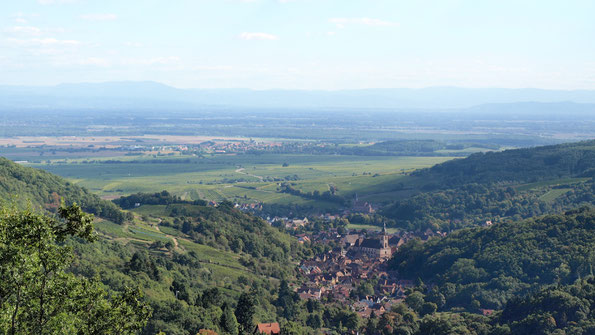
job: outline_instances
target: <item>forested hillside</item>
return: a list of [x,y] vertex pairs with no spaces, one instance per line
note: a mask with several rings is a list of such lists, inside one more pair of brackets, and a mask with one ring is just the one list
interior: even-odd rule
[[411,174],[413,182],[421,185],[419,193],[408,198],[395,201],[384,208],[382,214],[395,220],[397,226],[414,230],[422,229],[449,230],[480,224],[487,221],[500,222],[523,219],[539,215],[554,213],[582,206],[595,204],[595,183],[593,178],[595,171],[595,140],[576,143],[474,154],[464,159],[448,161],[428,169],[422,169]]
[[452,188],[471,183],[486,184],[526,183],[570,177],[595,177],[595,140],[574,143],[509,150],[498,152],[476,153],[464,159],[452,160],[429,168],[416,171],[413,175],[435,182],[437,188]]
[[107,287],[119,291],[126,287],[139,286],[146,295],[148,303],[153,310],[153,314],[141,334],[153,335],[162,331],[168,334],[197,334],[200,329],[211,329],[223,334],[238,334],[238,323],[234,313],[241,293],[246,292],[252,311],[247,322],[264,321],[272,321],[276,319],[275,307],[271,303],[278,281],[262,275],[257,275],[241,265],[228,264],[229,254],[223,251],[217,257],[210,253],[207,261],[203,252],[212,250],[207,248],[195,248],[190,244],[184,244],[184,248],[157,242],[151,244],[135,243],[122,243],[108,239],[101,239],[94,244],[70,241],[69,245],[73,247],[78,256],[76,262],[71,268],[72,272],[91,278],[98,276]]
[[513,334],[595,334],[595,278],[591,274],[590,278],[579,280],[570,286],[559,285],[547,287],[524,297],[511,298],[497,321],[508,326]]
[[45,210],[56,211],[60,204],[61,197],[65,200],[67,204],[71,204],[75,202],[79,205],[87,212],[112,221],[118,223],[122,223],[126,218],[125,214],[112,203],[101,199],[97,196],[80,187],[69,182],[60,177],[44,171],[19,165],[5,158],[0,157],[0,199],[9,202],[17,202],[23,205],[28,202],[35,206]]
[[443,310],[455,309],[461,307],[470,311],[476,311],[480,308],[501,309],[511,299],[552,284],[567,285],[582,277],[592,276],[595,263],[595,210],[584,208],[567,212],[563,215],[551,215],[514,223],[503,223],[487,228],[463,229],[441,239],[432,239],[425,243],[413,241],[400,248],[391,261],[391,267],[399,272],[401,276],[412,279],[421,278],[424,282],[436,285],[437,293],[443,297],[443,302],[439,308]]
[[516,221],[540,215],[561,212],[569,209],[586,205],[595,205],[595,183],[593,178],[555,181],[551,184],[524,185],[503,187],[496,185],[466,184],[458,188],[421,193],[406,199],[397,201],[383,209],[382,213],[386,216],[393,219],[396,226],[412,230],[427,229],[449,231],[460,228],[483,224],[487,221],[497,222]]

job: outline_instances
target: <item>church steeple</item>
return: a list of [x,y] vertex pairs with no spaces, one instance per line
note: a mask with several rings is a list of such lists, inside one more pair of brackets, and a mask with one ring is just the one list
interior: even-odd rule
[[389,242],[388,244],[389,237],[387,233],[386,225],[385,221],[383,224],[382,235],[382,240],[383,248],[389,248]]

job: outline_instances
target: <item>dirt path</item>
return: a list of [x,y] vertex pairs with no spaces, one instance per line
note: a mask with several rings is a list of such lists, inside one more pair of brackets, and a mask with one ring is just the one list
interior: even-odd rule
[[[156,230],[157,231],[165,235],[165,237],[172,239],[172,240],[174,244],[175,248],[182,250],[184,250],[183,249],[179,247],[179,244],[177,238],[171,235],[161,232],[161,231],[158,225],[154,225],[156,226],[153,226]],[[162,221],[161,217],[160,219],[159,217],[159,223],[163,222]]]
[[166,235],[166,237],[171,237],[174,244],[174,247],[178,249],[182,249],[179,246],[177,238],[174,237],[169,235]]
[[241,174],[257,178],[258,179],[262,182],[263,182],[264,178],[265,177],[259,176],[245,172],[245,168],[239,168],[235,170],[235,172]]

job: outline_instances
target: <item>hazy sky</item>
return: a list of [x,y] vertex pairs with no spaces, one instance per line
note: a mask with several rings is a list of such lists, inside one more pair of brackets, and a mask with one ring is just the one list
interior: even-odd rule
[[394,87],[455,86],[476,87],[526,87],[576,89],[595,89],[595,0],[434,0],[143,0],[0,0],[0,84],[45,85],[58,83],[133,80],[153,80],[179,87],[213,88],[244,87],[260,89],[271,88],[327,89]]

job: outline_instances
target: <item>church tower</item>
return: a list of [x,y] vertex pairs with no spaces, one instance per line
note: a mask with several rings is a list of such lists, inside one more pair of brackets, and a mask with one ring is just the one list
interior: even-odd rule
[[389,237],[387,233],[386,227],[386,223],[384,223],[382,233],[382,245],[384,249],[388,249],[389,247]]

